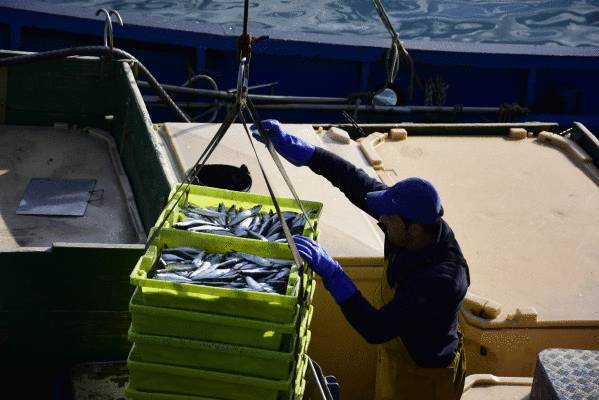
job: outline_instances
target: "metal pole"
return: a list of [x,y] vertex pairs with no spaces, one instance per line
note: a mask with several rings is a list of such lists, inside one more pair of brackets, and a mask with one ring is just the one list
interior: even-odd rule
[[[357,107],[359,112],[396,114],[417,113],[452,113],[456,112],[454,107],[409,106],[389,106],[367,105],[361,105]],[[270,110],[301,111],[326,111],[353,112],[357,106],[330,104],[254,104],[256,109]],[[463,107],[460,113],[498,114],[501,110],[497,107]],[[182,108],[209,108],[214,107],[214,103],[202,102],[192,102],[188,103],[179,102],[175,103]],[[144,100],[147,108],[164,108],[163,104],[156,101],[156,96],[144,96]]]
[[[258,95],[252,94],[248,94],[248,97],[254,101],[268,101],[286,103],[348,103],[350,99],[337,97],[313,97],[291,96]],[[219,90],[199,89],[168,85],[161,85],[164,90],[169,92],[187,94],[203,97],[211,97],[219,99],[231,101],[232,102],[236,100],[236,94],[231,94],[226,91]],[[150,85],[146,82],[142,81],[138,81],[137,84],[140,89],[150,89]]]

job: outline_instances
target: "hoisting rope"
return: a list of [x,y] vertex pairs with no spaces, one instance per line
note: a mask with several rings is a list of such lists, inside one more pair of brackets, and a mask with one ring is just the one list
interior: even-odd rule
[[247,30],[248,25],[249,9],[249,0],[245,0],[244,5],[244,10],[243,33],[236,39],[237,55],[237,61],[240,65],[243,57],[246,57],[247,64],[249,64],[251,57],[251,46],[261,41],[269,39],[268,35],[261,36],[253,39]]
[[436,75],[436,83],[433,82],[433,78],[429,77],[426,82],[425,97],[425,106],[444,106],[446,102],[446,94],[449,87],[449,84],[444,81],[439,75]]
[[[413,94],[413,82],[415,78],[421,91],[424,92],[424,86],[415,72],[413,60],[403,45],[403,43],[394,29],[380,0],[372,0],[375,8],[385,26],[391,35],[392,41],[391,45],[385,56],[385,62],[387,77],[384,86],[377,91],[357,92],[353,93],[348,96],[352,101],[357,97],[363,96],[372,97],[386,89],[391,84],[395,81],[399,68],[399,59],[410,72],[410,82],[407,91],[407,98],[411,101]],[[391,57],[392,61],[390,66]]]
[[500,105],[499,109],[499,113],[498,120],[501,123],[514,122],[519,114],[527,115],[530,109],[521,107],[516,103],[509,104],[505,103]]
[[[259,159],[243,115],[243,110],[247,108],[258,131],[280,172],[292,193],[313,233],[317,234],[304,208],[287,175],[276,151],[259,117],[253,104],[248,96],[248,88],[249,62],[251,55],[251,45],[269,38],[265,36],[254,39],[247,33],[249,0],[245,0],[243,34],[236,40],[238,60],[240,65],[238,75],[236,98],[236,102],[229,112],[220,128],[194,166],[188,170],[183,182],[166,204],[172,203],[171,207],[147,243],[146,250],[154,239],[187,190],[193,179],[201,170],[203,166],[235,119],[239,117],[242,122],[249,140],[254,150],[272,200],[283,229],[295,263],[298,267],[299,282],[298,301],[300,308],[300,314],[303,313],[304,285],[304,263],[298,251],[262,165]],[[182,191],[176,202],[172,202],[173,198],[177,196],[178,191]],[[301,321],[300,316],[297,328],[300,329]]]

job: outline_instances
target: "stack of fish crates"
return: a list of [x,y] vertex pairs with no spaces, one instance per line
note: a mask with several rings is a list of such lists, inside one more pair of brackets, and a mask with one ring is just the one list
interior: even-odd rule
[[[191,185],[176,185],[171,192],[171,199],[157,223],[165,222],[131,273],[131,283],[137,286],[129,304],[132,320],[128,338],[133,344],[127,363],[130,379],[126,392],[130,399],[175,400],[221,399],[232,400],[299,400],[303,395],[308,364],[307,350],[311,336],[309,328],[313,312],[312,301],[316,284],[311,270],[304,264],[302,277],[287,243],[270,231],[269,239],[244,234],[242,229],[223,224],[230,233],[223,234],[223,229],[188,231],[190,216],[189,209],[218,210],[229,212],[229,221],[238,222],[235,218],[242,210],[253,210],[252,221],[256,223],[273,218],[272,198],[266,196]],[[301,201],[305,210],[309,211],[310,224],[290,228],[302,235],[318,240],[317,224],[322,208],[322,203]],[[276,198],[287,222],[300,221],[292,218],[293,213],[302,213],[294,199]],[[253,259],[270,261],[271,280],[251,279],[246,277],[263,271],[252,266]],[[227,259],[231,268],[200,269],[209,254],[221,264]],[[283,286],[270,287],[268,282],[281,282],[280,278],[272,280],[272,274],[285,275]],[[165,261],[164,254],[170,254],[173,261],[169,266]],[[239,270],[233,258],[244,264]],[[219,283],[215,277],[229,277]],[[202,277],[191,282],[189,276]],[[181,261],[187,255],[192,261]],[[158,226],[149,233],[151,238]]]

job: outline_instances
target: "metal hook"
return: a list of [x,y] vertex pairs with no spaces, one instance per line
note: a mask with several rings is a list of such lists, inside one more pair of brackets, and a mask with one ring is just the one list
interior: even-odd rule
[[108,38],[107,34],[109,34],[110,42],[110,58],[112,58],[113,50],[113,30],[112,26],[111,15],[115,15],[117,18],[120,26],[124,26],[122,20],[118,12],[112,9],[109,13],[105,8],[101,8],[96,12],[96,16],[101,15],[99,14],[104,13],[106,17],[104,33],[104,46],[108,48]]
[[238,75],[237,87],[236,100],[237,104],[244,104],[243,99],[244,101],[247,94],[248,80],[248,72],[246,63],[246,59],[244,56],[241,60]]

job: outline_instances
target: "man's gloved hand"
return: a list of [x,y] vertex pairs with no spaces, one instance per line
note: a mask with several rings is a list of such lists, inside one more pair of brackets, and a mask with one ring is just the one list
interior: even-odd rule
[[338,304],[344,301],[354,294],[357,290],[356,286],[343,270],[339,263],[332,258],[320,244],[309,238],[299,235],[294,235],[293,239],[300,254],[308,264],[313,271],[322,277],[325,288],[330,292]]
[[[267,131],[275,149],[280,155],[296,166],[303,166],[310,158],[314,152],[315,146],[297,137],[290,134],[283,130],[280,124],[277,120],[266,120],[261,122]],[[255,125],[253,125],[249,128],[253,131],[253,135],[258,141],[262,142],[262,139]]]

